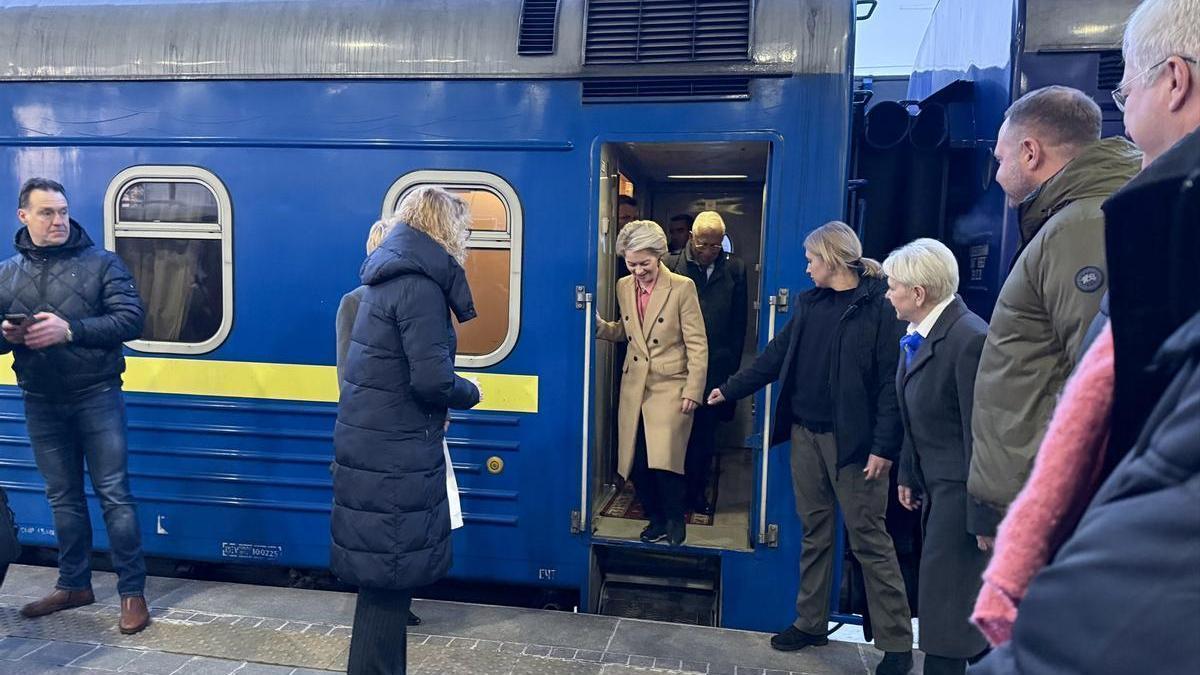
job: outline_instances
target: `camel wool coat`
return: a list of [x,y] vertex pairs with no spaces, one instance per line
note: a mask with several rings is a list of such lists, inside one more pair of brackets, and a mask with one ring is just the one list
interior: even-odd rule
[[628,341],[620,389],[618,413],[618,473],[627,479],[632,471],[638,423],[644,419],[648,467],[683,474],[687,447],[694,415],[681,412],[682,399],[687,398],[700,403],[704,402],[708,352],[706,333],[695,284],[690,278],[672,273],[660,262],[659,275],[646,308],[644,322],[638,317],[635,278],[629,275],[617,281],[617,297],[620,316],[618,321],[598,323],[597,338],[614,342]]

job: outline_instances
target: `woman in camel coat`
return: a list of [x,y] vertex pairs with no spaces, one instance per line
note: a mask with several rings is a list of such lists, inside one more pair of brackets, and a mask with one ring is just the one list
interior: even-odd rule
[[659,224],[644,220],[627,223],[617,236],[617,250],[632,273],[616,283],[620,320],[607,323],[597,316],[597,338],[628,344],[621,383],[618,413],[618,471],[623,478],[632,478],[650,523],[640,536],[646,542],[668,540],[671,545],[681,545],[685,538],[684,507],[684,465],[694,412],[703,399],[707,367],[707,341],[695,284],[690,278],[670,272],[660,260],[667,252],[667,240]]

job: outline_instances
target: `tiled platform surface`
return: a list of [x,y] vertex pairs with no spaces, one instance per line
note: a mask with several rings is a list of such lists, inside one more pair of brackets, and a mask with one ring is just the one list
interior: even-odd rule
[[[96,605],[30,621],[18,615],[20,605],[50,589],[56,577],[53,569],[14,566],[0,592],[0,673],[31,675],[83,675],[108,671],[149,675],[300,675],[345,670],[355,598],[349,594],[151,577],[146,591],[156,621],[139,636],[121,636],[116,629],[118,602],[113,574],[95,574]],[[418,600],[414,608],[425,623],[409,631],[409,674],[458,673],[476,675],[614,675],[624,673],[703,673],[712,675],[871,674],[880,654],[868,645],[840,642],[788,655],[770,650],[766,634],[548,611]]]

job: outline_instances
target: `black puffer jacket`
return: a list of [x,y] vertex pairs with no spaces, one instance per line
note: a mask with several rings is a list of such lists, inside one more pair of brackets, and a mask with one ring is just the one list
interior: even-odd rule
[[[898,460],[902,441],[902,427],[894,378],[899,358],[899,340],[904,335],[906,324],[898,320],[890,303],[885,297],[887,285],[883,279],[863,276],[849,307],[838,324],[831,354],[830,389],[833,403],[834,431],[838,454],[837,468],[865,463],[871,454],[893,461]],[[794,386],[796,360],[805,356],[797,351],[808,305],[830,290],[815,288],[804,292],[797,299],[794,316],[751,365],[745,366],[719,388],[727,400],[735,400],[749,396],[771,382],[782,381],[769,445],[786,442],[790,439],[792,420],[790,394]]]
[[469,409],[480,401],[476,386],[453,373],[456,339],[450,314],[451,310],[461,323],[476,316],[463,268],[431,237],[400,223],[363,265],[360,279],[367,286],[354,322],[345,363],[334,440],[335,450],[331,569],[343,581],[362,587],[400,590],[429,585],[445,575],[451,567],[450,524],[442,443],[448,408]]
[[96,247],[81,226],[72,219],[68,241],[57,247],[36,247],[26,228],[20,228],[15,237],[16,255],[0,264],[0,308],[6,313],[22,313],[31,316],[39,312],[53,313],[68,321],[73,335],[73,341],[37,351],[0,339],[0,353],[12,351],[19,387],[28,392],[49,396],[62,396],[107,382],[119,383],[125,366],[121,343],[141,337],[144,317],[141,301],[131,274],[116,254]]

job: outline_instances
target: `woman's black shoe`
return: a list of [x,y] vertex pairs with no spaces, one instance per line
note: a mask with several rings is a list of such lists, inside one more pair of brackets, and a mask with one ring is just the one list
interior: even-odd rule
[[774,649],[782,651],[796,651],[811,646],[822,646],[828,644],[828,638],[824,635],[815,635],[804,632],[793,626],[789,626],[786,630],[772,637],[770,643]]
[[408,626],[416,626],[421,625],[422,619],[410,610],[408,614],[407,623]]
[[664,524],[651,522],[642,532],[640,536],[641,541],[648,543],[655,543],[668,538],[668,529]]

